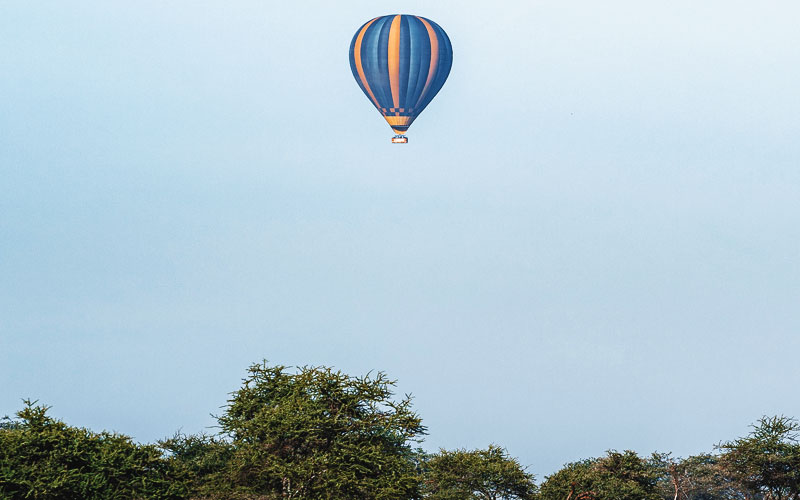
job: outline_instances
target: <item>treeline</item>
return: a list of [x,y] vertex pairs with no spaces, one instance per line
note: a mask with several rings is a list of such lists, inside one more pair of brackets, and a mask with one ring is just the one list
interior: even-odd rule
[[305,367],[294,370],[262,363],[251,366],[241,388],[234,392],[218,421],[221,432],[213,435],[178,435],[154,444],[140,444],[123,435],[72,427],[48,415],[48,408],[28,400],[14,418],[5,418],[0,425],[0,499],[71,500],[158,499],[303,500],[307,499],[354,500],[477,500],[800,500],[800,444],[797,440],[798,422],[785,416],[765,417],[755,424],[750,435],[716,446],[713,453],[680,459],[664,453],[643,457],[631,451],[610,451],[604,456],[571,463],[537,484],[535,476],[499,446],[478,450],[443,450],[429,455],[418,447],[427,430],[408,397],[394,398],[394,382],[381,373],[356,378],[326,367]]

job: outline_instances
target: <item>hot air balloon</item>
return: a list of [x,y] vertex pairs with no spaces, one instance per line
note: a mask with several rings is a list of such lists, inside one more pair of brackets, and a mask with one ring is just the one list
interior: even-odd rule
[[411,15],[388,15],[371,19],[359,28],[352,39],[349,55],[351,70],[359,86],[385,119],[396,134],[392,139],[392,143],[408,143],[405,133],[416,118],[439,92],[448,77],[452,64],[452,47],[448,36],[438,24],[425,18]]

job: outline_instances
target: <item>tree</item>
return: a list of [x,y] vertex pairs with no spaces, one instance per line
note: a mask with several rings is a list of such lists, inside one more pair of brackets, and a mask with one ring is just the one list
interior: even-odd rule
[[653,458],[653,462],[660,473],[659,482],[663,500],[689,500],[689,491],[691,487],[691,477],[686,462],[680,459],[673,458],[670,453],[654,453]]
[[227,498],[235,496],[234,492],[226,471],[234,456],[234,448],[231,443],[213,436],[176,434],[172,438],[160,441],[159,446],[167,455],[173,476],[179,480],[184,486],[186,496],[193,499],[198,498],[206,499],[219,498]]
[[703,454],[682,459],[676,459],[667,454],[654,454],[653,461],[660,472],[659,483],[663,500],[746,500],[747,496],[742,491],[741,485],[726,475],[719,465],[719,457],[711,454]]
[[235,490],[243,494],[258,494],[267,498],[302,499],[404,499],[418,496],[418,460],[413,444],[418,442],[426,430],[417,414],[411,410],[411,398],[407,395],[399,401],[392,400],[394,383],[382,372],[361,377],[352,377],[326,367],[303,367],[292,373],[284,366],[270,366],[263,362],[251,366],[241,388],[233,393],[224,413],[218,419],[223,434],[229,438],[234,449],[226,473]]
[[540,499],[547,500],[654,500],[660,499],[658,488],[659,471],[652,461],[641,458],[633,451],[618,452],[612,450],[604,457],[567,464],[563,469],[548,477],[542,485]]
[[462,450],[449,451],[443,450],[425,459],[423,479],[425,498],[432,500],[467,500],[471,499],[494,500],[527,500],[535,498],[537,490],[533,475],[528,473],[516,458],[509,457],[506,450],[492,444],[485,450],[466,451]]
[[800,444],[798,440],[799,423],[794,419],[783,416],[765,417],[761,418],[747,437],[718,445],[718,449],[722,452],[719,458],[719,464],[723,472],[732,480],[738,483],[755,498],[760,496],[767,500],[800,500]]
[[48,408],[26,399],[24,408],[16,414],[17,420],[7,419],[0,428],[0,499],[66,500],[134,499],[138,498],[159,499],[181,498],[184,486],[171,475],[169,465],[155,445],[137,445],[127,436],[107,432],[95,433],[88,430],[69,426],[47,415]]

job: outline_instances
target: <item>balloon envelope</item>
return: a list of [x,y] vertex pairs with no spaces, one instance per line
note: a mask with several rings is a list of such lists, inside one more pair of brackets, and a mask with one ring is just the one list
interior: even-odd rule
[[404,134],[415,119],[437,94],[448,77],[452,64],[452,47],[448,36],[438,24],[423,17],[408,15],[387,15],[370,20],[359,28],[352,39],[349,56],[352,73],[362,90],[398,135]]

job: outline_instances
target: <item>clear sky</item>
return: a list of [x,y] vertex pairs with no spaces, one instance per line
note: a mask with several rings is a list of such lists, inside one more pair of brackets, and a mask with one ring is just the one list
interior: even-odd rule
[[[740,435],[762,414],[800,415],[800,51],[800,2],[747,0],[439,2],[110,1],[19,1],[0,3],[0,415],[16,412],[26,396],[53,406],[53,414],[73,425],[120,431],[144,442],[209,427],[251,362],[332,365],[354,375],[383,369],[411,394],[430,431],[427,449],[503,445],[540,477],[570,461],[603,454],[609,448],[693,454]],[[356,29],[371,17],[394,13],[420,14],[441,24],[452,40],[455,61],[447,84],[410,130],[408,146],[389,144],[392,132],[359,89],[350,72],[347,48]]]

